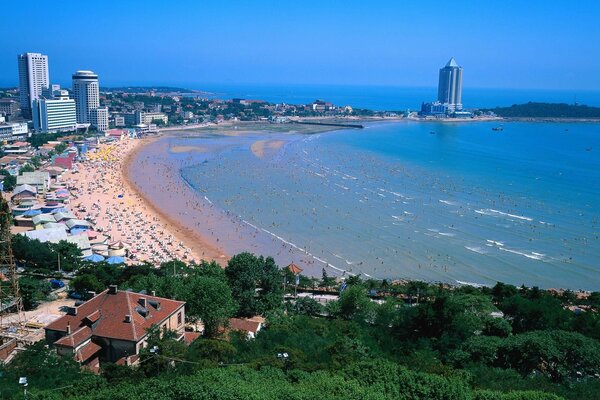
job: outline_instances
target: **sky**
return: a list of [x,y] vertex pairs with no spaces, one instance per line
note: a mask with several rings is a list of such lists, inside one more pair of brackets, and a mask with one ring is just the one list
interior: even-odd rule
[[6,39],[0,45],[0,87],[17,85],[17,53],[38,52],[49,55],[50,81],[69,86],[71,74],[78,69],[90,69],[99,74],[101,85],[178,85],[201,90],[203,84],[316,84],[427,87],[437,86],[438,70],[453,56],[464,69],[464,87],[564,90],[600,90],[600,1],[585,0],[475,1],[352,1],[244,1],[130,0],[76,1],[3,0],[3,16],[0,31]]

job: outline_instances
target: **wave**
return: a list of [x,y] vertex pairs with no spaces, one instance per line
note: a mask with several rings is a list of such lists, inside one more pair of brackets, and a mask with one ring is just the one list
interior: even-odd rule
[[500,250],[525,257],[530,259],[539,260],[544,260],[545,256],[545,254],[543,254],[531,251],[529,253],[523,252],[516,250],[510,249],[503,247],[498,247]]
[[441,203],[448,205],[455,206],[457,206],[460,205],[456,202],[445,200],[437,200]]
[[481,209],[479,210],[475,210],[475,212],[483,215],[492,216],[503,216],[507,217],[526,221],[530,222],[534,219],[529,217],[504,212],[492,209]]
[[475,246],[463,246],[467,249],[473,252],[480,254],[487,254],[487,253],[483,248]]

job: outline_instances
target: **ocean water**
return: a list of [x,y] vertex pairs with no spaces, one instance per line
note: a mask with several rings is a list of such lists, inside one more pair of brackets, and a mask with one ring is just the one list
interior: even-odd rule
[[[421,103],[435,100],[437,96],[437,87],[415,87],[332,85],[292,85],[274,84],[268,85],[232,84],[228,85],[200,84],[190,84],[185,87],[211,92],[213,97],[225,99],[237,98],[260,99],[275,103],[306,104],[318,99],[322,99],[341,106],[348,105],[355,107],[376,110],[420,110]],[[463,92],[463,99],[465,107],[472,108],[481,108],[501,106],[524,103],[531,101],[542,102],[565,103],[571,104],[575,102],[592,106],[600,106],[600,91],[570,90],[495,89],[489,88],[478,88],[464,87]]]
[[[350,273],[381,278],[402,278],[491,285],[496,282],[593,290],[600,290],[600,125],[594,124],[504,122],[502,131],[492,131],[497,122],[439,123],[398,122],[372,124],[361,130],[343,130],[310,135],[271,133],[259,133],[236,137],[205,136],[165,138],[172,145],[204,148],[202,152],[174,153],[169,156],[186,160],[180,176],[197,191],[199,199],[227,216],[228,221],[217,228],[216,236],[235,229],[246,240],[221,242],[230,253],[247,249],[249,243],[253,252],[273,255],[281,266],[295,261],[314,273],[324,267],[339,274]],[[250,149],[258,140],[284,141],[260,158]]]

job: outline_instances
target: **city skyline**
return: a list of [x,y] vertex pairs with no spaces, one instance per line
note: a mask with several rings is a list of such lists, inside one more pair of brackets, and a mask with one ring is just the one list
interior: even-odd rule
[[[532,2],[516,7],[504,3],[469,8],[467,2],[458,2],[449,10],[433,3],[427,8],[381,2],[374,8],[351,2],[341,7],[326,3],[316,11],[295,5],[278,5],[265,1],[252,6],[234,2],[199,7],[193,3],[182,4],[185,14],[178,8],[163,10],[152,2],[119,4],[119,12],[114,12],[117,3],[108,1],[104,10],[66,1],[57,6],[40,3],[28,9],[8,4],[11,17],[4,25],[6,30],[16,29],[18,21],[29,20],[28,28],[4,46],[5,50],[0,57],[0,86],[15,86],[13,55],[28,51],[46,54],[54,60],[50,72],[54,81],[66,85],[74,69],[91,69],[101,75],[106,86],[131,85],[183,85],[200,87],[206,84],[286,84],[381,85],[413,87],[435,87],[437,78],[430,66],[439,64],[439,60],[454,56],[469,70],[469,79],[463,83],[465,87],[567,90],[600,90],[600,78],[593,72],[600,69],[600,56],[586,45],[600,39],[594,16],[600,12],[600,5],[587,1],[574,8],[567,5]],[[74,21],[68,28],[77,34],[64,36],[64,30],[53,30],[43,23],[51,11],[58,17]],[[82,7],[94,15],[95,26],[75,17]],[[452,40],[443,39],[448,35],[444,21],[452,21]],[[146,23],[131,24],[130,16],[134,14]],[[167,27],[156,36],[156,22]]]

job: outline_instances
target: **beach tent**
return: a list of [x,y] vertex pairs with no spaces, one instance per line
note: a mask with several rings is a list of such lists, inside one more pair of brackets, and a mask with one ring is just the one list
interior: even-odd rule
[[38,209],[30,209],[23,213],[22,215],[26,217],[31,217],[42,214],[42,211]]
[[70,212],[67,208],[61,207],[59,208],[57,208],[51,211],[51,214],[60,213],[66,213]]
[[109,264],[121,264],[125,262],[125,259],[122,257],[117,256],[113,256],[106,259],[106,262]]
[[84,258],[84,260],[96,263],[99,262],[104,261],[105,259],[104,257],[98,254],[91,254],[93,255]]

